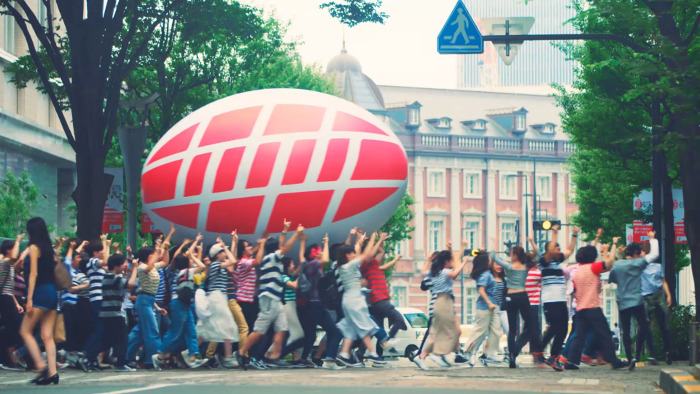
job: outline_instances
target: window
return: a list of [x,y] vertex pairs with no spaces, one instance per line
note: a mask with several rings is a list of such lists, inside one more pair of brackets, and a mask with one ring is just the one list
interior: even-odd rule
[[450,128],[450,120],[447,118],[442,118],[439,120],[438,127],[439,128]]
[[428,169],[428,184],[427,197],[446,197],[445,184],[445,170],[440,170]]
[[428,240],[427,244],[429,248],[429,253],[430,253],[444,249],[445,242],[444,241],[444,220],[430,220],[429,223]]
[[475,129],[478,130],[485,130],[486,126],[486,121],[484,120],[479,120],[476,122],[476,126]]
[[552,201],[552,179],[551,175],[546,175],[544,176],[537,176],[537,193],[541,201]]
[[[3,15],[4,29],[4,39],[3,46],[4,50],[10,53],[15,53],[15,23],[14,18],[10,15]],[[10,4],[14,6],[14,1]]]
[[409,255],[409,239],[404,239],[406,240],[402,240],[397,243],[394,249],[395,255],[401,255],[404,257],[408,257]]
[[428,328],[428,318],[425,314],[421,313],[406,313],[404,315],[412,328]]
[[515,174],[501,174],[500,181],[499,196],[501,200],[517,200],[517,183]]
[[419,110],[414,108],[410,108],[412,109],[409,109],[409,116],[408,123],[412,125],[418,125],[420,121]]
[[525,121],[525,115],[521,114],[515,116],[515,130],[522,131],[524,131],[526,126]]
[[402,285],[393,284],[391,287],[391,298],[394,304],[400,307],[408,307],[408,300],[407,287]]
[[464,300],[464,315],[465,315],[463,320],[465,324],[471,324],[475,323],[476,319],[475,307],[476,299],[478,294],[475,287],[473,283],[466,288],[466,296]]
[[483,247],[480,242],[479,221],[467,221],[463,229],[462,240],[464,242],[466,242],[466,247],[470,249],[479,248]]
[[481,176],[481,172],[465,172],[464,179],[464,194],[463,192],[465,198],[482,198],[482,193],[481,191],[482,187]]
[[553,124],[547,124],[545,127],[545,133],[549,133],[552,134],[555,132],[555,125]]
[[44,4],[44,0],[37,0],[38,2],[38,8],[37,17],[39,21],[44,27],[48,27],[48,11],[46,5]]
[[508,221],[501,223],[501,233],[500,237],[501,241],[501,245],[499,247],[504,243],[511,242],[517,242],[516,227],[515,222]]

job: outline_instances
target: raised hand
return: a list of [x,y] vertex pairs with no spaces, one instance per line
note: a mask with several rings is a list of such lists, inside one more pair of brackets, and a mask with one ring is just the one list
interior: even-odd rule
[[649,231],[648,234],[647,234],[650,240],[653,239],[655,239],[655,233],[656,235],[655,231]]
[[329,239],[327,232],[322,240],[323,245],[328,244],[329,240]]
[[602,228],[598,228],[597,231],[597,237],[603,236],[602,235],[604,231],[605,230],[601,227]]
[[284,231],[286,231],[290,228],[291,224],[291,221],[287,221],[286,218],[283,221],[283,225]]
[[297,228],[297,233],[302,233],[304,230],[305,229],[303,225],[299,224]]
[[574,226],[573,229],[573,233],[574,235],[578,235],[580,231],[580,227],[576,226]]
[[617,236],[619,237],[614,237],[612,238],[613,242],[613,244],[618,244],[621,238],[622,237]]

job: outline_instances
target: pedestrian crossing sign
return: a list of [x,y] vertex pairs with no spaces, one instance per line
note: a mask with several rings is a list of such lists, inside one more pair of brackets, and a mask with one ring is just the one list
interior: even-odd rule
[[475,23],[462,0],[458,0],[453,10],[438,36],[437,43],[437,49],[439,54],[476,54],[483,53],[484,49],[483,37],[478,27]]

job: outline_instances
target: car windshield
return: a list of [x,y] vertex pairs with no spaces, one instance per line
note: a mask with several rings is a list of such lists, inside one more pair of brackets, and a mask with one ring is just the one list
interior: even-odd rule
[[406,313],[405,316],[412,328],[428,328],[428,319],[426,315],[422,313]]

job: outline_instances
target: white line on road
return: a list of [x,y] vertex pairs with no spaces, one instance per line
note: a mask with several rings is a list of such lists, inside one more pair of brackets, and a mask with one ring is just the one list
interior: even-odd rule
[[[28,382],[32,379],[30,378],[28,379],[26,379],[11,381],[0,382],[0,385],[8,385],[19,384],[30,383]],[[66,380],[72,378],[72,376],[67,376],[65,377],[61,377],[60,379],[61,381]]]
[[123,390],[100,393],[103,394],[122,394],[138,392],[145,391],[153,390],[165,387],[174,386],[177,384],[155,384],[157,385],[153,385],[140,388],[127,389]]
[[138,378],[147,377],[152,375],[150,374],[142,374],[122,373],[113,375],[100,377],[98,378],[82,379],[81,382],[86,382],[101,381],[99,382],[108,381],[114,381]]

